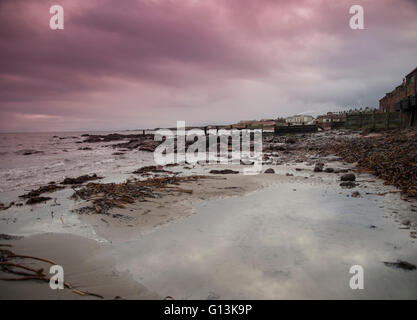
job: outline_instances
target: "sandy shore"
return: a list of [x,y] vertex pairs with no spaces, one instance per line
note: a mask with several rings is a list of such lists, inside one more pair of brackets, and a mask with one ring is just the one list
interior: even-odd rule
[[[177,219],[186,217],[194,213],[193,201],[239,196],[261,189],[286,178],[278,175],[263,174],[252,176],[237,175],[229,176],[210,176],[202,180],[185,183],[180,187],[193,190],[192,194],[184,193],[167,194],[160,198],[147,202],[135,203],[123,209],[114,208],[109,215],[91,214],[81,216],[81,219],[93,226],[97,234],[108,241],[104,243],[69,234],[57,234],[51,233],[32,236],[17,240],[2,240],[0,243],[13,246],[2,248],[11,250],[17,254],[34,256],[52,260],[64,268],[66,282],[70,283],[75,289],[96,293],[107,299],[121,298],[126,299],[162,299],[156,294],[151,292],[135,280],[127,273],[116,272],[114,259],[111,254],[111,243],[115,241],[126,241],[137,239],[143,234]],[[41,281],[33,280],[29,281],[1,281],[0,299],[98,299],[93,296],[84,296],[74,293],[71,289],[57,290],[51,290],[49,284]],[[35,269],[43,268],[47,271],[50,266],[46,263],[24,259],[25,265]],[[1,273],[6,278],[13,278],[13,275]]]
[[[53,260],[65,269],[65,280],[78,290],[91,292],[99,295],[106,299],[122,298],[127,299],[160,299],[165,297],[149,290],[128,272],[119,272],[114,250],[120,244],[132,243],[161,227],[193,215],[196,211],[196,206],[202,202],[231,197],[244,197],[261,190],[281,184],[294,184],[311,190],[324,186],[348,198],[358,197],[364,199],[368,198],[368,205],[373,201],[379,201],[375,197],[383,199],[380,208],[386,207],[386,216],[397,223],[399,229],[407,229],[412,239],[416,236],[417,216],[415,212],[416,202],[411,200],[403,201],[395,187],[387,186],[367,172],[355,172],[355,163],[348,164],[341,159],[332,155],[323,157],[306,153],[305,148],[299,151],[294,143],[288,140],[285,146],[286,152],[276,154],[275,148],[283,149],[283,142],[272,143],[268,146],[271,150],[267,157],[262,171],[273,168],[274,174],[245,175],[241,174],[215,175],[209,173],[210,169],[225,169],[242,170],[244,166],[239,167],[198,165],[189,170],[184,165],[168,169],[187,175],[202,175],[207,177],[194,181],[182,182],[178,187],[193,192],[177,192],[168,188],[158,197],[126,204],[121,208],[114,207],[104,214],[99,214],[92,212],[69,212],[69,202],[77,209],[84,206],[90,202],[68,200],[68,192],[57,201],[67,205],[53,207],[57,203],[39,204],[31,214],[47,220],[53,232],[29,236],[19,240],[0,240],[0,244],[12,245],[11,249],[14,253],[41,257]],[[94,296],[82,296],[69,289],[61,290],[51,290],[47,282],[32,281],[0,281],[0,299],[99,299]],[[351,190],[339,187],[340,179],[345,172],[355,173],[357,187]],[[75,228],[91,228],[92,239],[71,234]],[[43,268],[48,272],[49,264],[23,260],[25,264],[36,269]],[[331,168],[336,170],[315,172],[314,168],[316,163],[323,163],[324,169]],[[56,216],[47,214],[41,215],[42,210],[54,210]],[[62,222],[62,229],[54,230],[58,219]],[[218,209],[227,216],[229,208],[223,207]],[[4,220],[6,224],[14,219],[13,214]],[[11,274],[0,273],[4,278]],[[298,196],[295,192],[290,198]],[[4,245],[1,249],[10,249]],[[286,200],[280,198],[281,204]],[[353,191],[359,191],[355,196]],[[344,171],[337,172],[337,168]],[[59,212],[63,214],[58,218]],[[63,231],[68,230],[67,235]]]
[[181,188],[185,189],[192,190],[192,193],[178,193],[174,192],[165,194],[160,198],[126,205],[126,208],[113,208],[108,215],[88,214],[81,215],[81,220],[92,225],[97,234],[109,241],[124,241],[136,239],[155,228],[176,220],[187,217],[195,212],[193,203],[197,201],[236,196],[242,196],[249,193],[269,186],[280,181],[286,181],[288,177],[280,175],[263,174],[259,175],[248,176],[240,175],[211,176],[197,181],[185,182],[181,184]]
[[[17,254],[34,256],[52,260],[64,268],[65,280],[78,290],[92,292],[100,295],[107,299],[121,298],[126,299],[162,299],[157,294],[150,291],[132,278],[127,272],[121,273],[116,271],[115,262],[111,252],[112,243],[134,240],[158,227],[178,219],[186,217],[194,213],[194,203],[200,201],[238,196],[242,196],[280,182],[288,181],[295,178],[276,174],[262,174],[258,175],[231,175],[209,176],[205,179],[183,183],[181,187],[187,189],[193,189],[192,193],[181,193],[167,194],[160,198],[145,202],[135,203],[123,209],[114,208],[109,215],[95,214],[84,214],[80,216],[82,220],[92,225],[99,236],[109,242],[100,242],[69,234],[58,234],[52,233],[36,235],[17,240],[2,240],[0,243],[13,246],[1,248],[11,250]],[[57,290],[51,290],[49,284],[41,281],[33,280],[29,281],[1,281],[0,299],[98,299],[93,296],[84,296],[74,293],[71,289]],[[21,262],[35,269],[43,268],[48,272],[50,265],[44,263],[25,259]],[[5,278],[14,276],[5,273],[1,273]],[[298,178],[299,182],[304,180],[303,176]]]
[[[1,240],[1,244],[9,244],[14,247],[8,248],[17,254],[34,256],[52,260],[64,268],[64,279],[76,289],[101,295],[106,299],[122,298],[127,299],[160,299],[160,297],[135,281],[128,273],[120,273],[115,271],[115,261],[110,254],[108,245],[91,240],[68,234],[43,234],[12,241]],[[0,299],[101,299],[93,296],[82,296],[66,288],[62,290],[52,290],[47,282],[31,280],[29,281],[0,281]],[[18,262],[35,269],[43,268],[48,273],[50,264],[29,259],[18,259]],[[14,278],[14,275],[1,273],[2,277]]]

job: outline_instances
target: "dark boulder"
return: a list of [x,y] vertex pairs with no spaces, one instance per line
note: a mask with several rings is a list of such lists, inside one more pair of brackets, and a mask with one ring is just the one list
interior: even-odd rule
[[71,185],[81,184],[87,181],[102,179],[102,178],[97,176],[97,174],[92,174],[91,176],[89,175],[83,175],[76,178],[65,178],[63,182],[61,182],[61,184],[68,185],[70,184]]
[[347,173],[349,174],[345,174],[341,176],[341,181],[355,181],[356,179],[355,175],[352,173]]
[[320,162],[318,163],[316,163],[314,168],[314,172],[322,172],[323,170],[324,164]]
[[239,172],[240,171],[236,171],[228,169],[223,169],[225,170],[212,170],[208,173],[215,174],[238,174]]

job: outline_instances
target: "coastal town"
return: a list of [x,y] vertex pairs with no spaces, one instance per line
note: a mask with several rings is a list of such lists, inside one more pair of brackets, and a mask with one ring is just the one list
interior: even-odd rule
[[[362,128],[375,129],[404,128],[417,126],[417,117],[416,113],[417,107],[417,67],[403,77],[402,83],[386,94],[379,101],[379,107],[363,107],[341,108],[345,111],[333,112],[330,111],[325,114],[319,115],[315,117],[307,114],[301,114],[273,119],[248,120],[244,120],[229,126],[232,128],[262,128],[266,130],[276,127],[277,134],[281,131],[287,133],[304,131],[297,126],[306,126],[304,132],[327,130],[333,128],[345,128],[357,129]],[[362,123],[354,123],[356,119],[362,119]],[[283,130],[283,127],[290,127],[295,126],[299,128],[287,128]],[[389,118],[391,118],[391,126],[389,123]],[[382,121],[382,125],[378,124]],[[397,119],[397,121],[392,120]]]

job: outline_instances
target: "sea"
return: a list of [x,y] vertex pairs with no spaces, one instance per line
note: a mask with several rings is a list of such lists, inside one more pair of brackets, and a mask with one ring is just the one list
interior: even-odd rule
[[111,132],[59,132],[37,133],[0,133],[0,201],[7,200],[9,194],[19,191],[30,190],[53,181],[60,182],[66,177],[77,177],[81,175],[95,173],[108,179],[118,180],[122,179],[138,167],[153,162],[153,153],[135,150],[130,150],[120,154],[120,150],[111,146],[122,141],[91,143],[84,143],[82,134],[108,134],[112,133],[129,134],[137,134],[143,131],[113,131]]

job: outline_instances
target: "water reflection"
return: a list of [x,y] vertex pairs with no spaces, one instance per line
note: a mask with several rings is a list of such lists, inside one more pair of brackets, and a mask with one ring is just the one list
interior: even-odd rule
[[[161,228],[137,241],[120,243],[115,246],[115,253],[119,258],[121,270],[130,270],[136,279],[162,296],[170,295],[177,299],[283,299],[302,298],[313,299],[326,298],[330,299],[347,298],[417,298],[417,272],[409,272],[387,268],[381,261],[394,261],[399,258],[417,264],[416,246],[404,231],[399,229],[391,219],[384,219],[385,212],[379,207],[384,198],[369,195],[363,198],[347,198],[348,191],[333,190],[328,186],[283,183],[247,196],[197,203],[198,214]],[[365,272],[365,290],[352,290],[349,286],[349,267],[356,264],[363,265]]]

